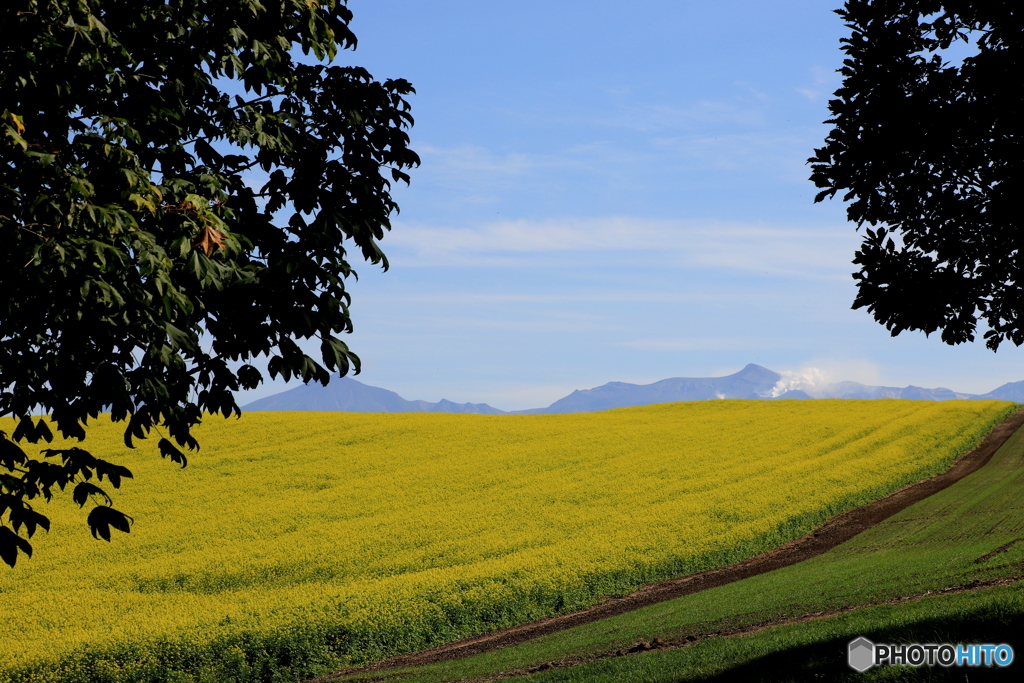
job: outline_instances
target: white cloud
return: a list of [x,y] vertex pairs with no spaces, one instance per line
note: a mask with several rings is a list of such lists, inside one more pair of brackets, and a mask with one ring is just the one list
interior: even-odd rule
[[660,220],[625,217],[559,219],[499,221],[474,228],[429,226],[405,223],[387,239],[393,261],[406,267],[448,265],[530,266],[537,263],[536,255],[571,252],[575,254],[599,252],[622,254],[645,252],[663,264],[668,257],[672,266],[731,270],[765,274],[849,280],[850,261],[858,240],[856,233],[847,226],[784,227],[730,222],[688,220]]
[[778,372],[783,376],[770,392],[770,396],[775,397],[791,390],[800,390],[813,397],[818,397],[823,394],[828,385],[844,381],[852,381],[868,385],[882,385],[880,369],[877,364],[864,360],[820,359],[807,364],[796,370],[785,370]]
[[789,391],[803,391],[810,395],[815,396],[817,388],[829,383],[824,372],[817,368],[807,367],[797,371],[783,371],[779,373],[783,376],[770,391],[768,396],[777,397]]

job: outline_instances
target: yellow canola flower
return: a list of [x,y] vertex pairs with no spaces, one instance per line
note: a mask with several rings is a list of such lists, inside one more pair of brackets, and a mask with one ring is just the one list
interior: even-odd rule
[[122,424],[92,424],[85,449],[129,467],[136,476],[114,494],[116,506],[136,519],[132,532],[105,544],[89,537],[82,511],[66,500],[38,507],[53,519],[53,532],[34,537],[35,556],[0,572],[0,592],[7,629],[0,643],[0,678],[29,666],[65,662],[90,649],[173,641],[196,647],[236,634],[278,633],[301,627],[393,636],[393,646],[446,639],[503,626],[508,622],[581,607],[649,581],[740,559],[799,536],[829,516],[941,470],[1016,406],[999,401],[725,401],[667,404],[570,415],[489,416],[441,414],[249,413],[239,421],[210,418],[196,431],[203,448],[184,471],[159,459],[147,442],[134,453],[121,444]]

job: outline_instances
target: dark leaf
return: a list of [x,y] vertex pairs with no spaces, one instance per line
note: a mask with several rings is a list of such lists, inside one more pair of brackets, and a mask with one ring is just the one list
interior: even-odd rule
[[32,555],[32,548],[30,543],[5,526],[0,526],[0,559],[13,568],[16,564],[19,550],[30,558]]
[[181,464],[182,468],[187,467],[187,459],[185,455],[168,440],[165,438],[161,438],[158,444],[158,447],[161,457],[169,457],[172,462]]
[[133,438],[145,438],[148,434],[151,424],[147,413],[141,412],[135,412],[129,419],[129,423],[124,434],[124,444],[130,448],[134,448]]
[[94,538],[110,541],[111,537],[110,527],[129,534],[133,519],[109,506],[99,505],[92,509],[86,519]]
[[105,499],[107,505],[113,504],[110,498],[100,487],[88,482],[79,482],[76,486],[73,492],[73,501],[81,507],[86,503],[91,495],[98,495]]
[[69,477],[82,476],[86,479],[91,479],[93,472],[98,460],[88,452],[78,447],[74,447],[70,449],[45,449],[43,452],[46,458],[59,456],[62,460],[64,466],[64,470]]
[[27,536],[30,538],[35,534],[37,527],[41,527],[48,531],[50,528],[50,521],[46,516],[34,510],[27,504],[22,502],[18,505],[12,506],[10,511],[9,518],[14,531],[18,532],[23,525],[26,529]]
[[[46,421],[42,418],[40,418],[37,423],[35,432],[37,439],[42,439],[49,443],[53,441],[53,435]],[[84,433],[82,437],[84,439]]]
[[128,468],[105,461],[101,460],[96,460],[95,471],[100,482],[106,477],[114,488],[120,488],[122,478],[133,478],[133,474]]
[[19,441],[26,440],[31,443],[37,443],[39,439],[35,426],[30,417],[26,416],[19,417],[18,423],[13,434],[13,441]]
[[52,487],[56,486],[62,490],[72,481],[73,477],[66,466],[34,460],[29,460],[27,467],[28,472],[23,476],[22,481],[29,491],[25,496],[31,498],[41,494],[48,502],[52,497]]
[[27,456],[21,448],[17,444],[10,440],[3,434],[0,438],[0,465],[10,470],[14,470],[17,465],[24,465],[27,461]]

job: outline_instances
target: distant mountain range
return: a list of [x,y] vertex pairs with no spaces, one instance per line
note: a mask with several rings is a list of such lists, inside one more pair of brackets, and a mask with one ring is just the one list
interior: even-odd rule
[[436,403],[419,400],[410,401],[402,398],[399,394],[382,388],[366,385],[348,377],[333,376],[327,387],[316,384],[305,385],[260,399],[242,407],[243,411],[305,411],[378,412],[396,413],[403,412],[435,412],[489,414],[505,414],[505,412],[485,404],[457,404],[444,399]]
[[485,404],[467,403],[459,404],[446,400],[435,403],[418,400],[406,400],[394,392],[382,388],[369,386],[348,377],[333,377],[327,387],[315,384],[301,386],[243,405],[244,411],[428,412],[487,414],[544,414],[590,412],[622,407],[661,403],[729,398],[769,400],[827,398],[862,399],[897,398],[940,401],[954,399],[978,400],[995,399],[1024,403],[1024,381],[1008,383],[988,393],[978,395],[955,392],[945,388],[871,386],[849,381],[787,390],[783,375],[753,363],[738,372],[724,377],[704,378],[672,378],[645,385],[614,382],[590,389],[575,391],[544,408],[516,411],[504,411]]

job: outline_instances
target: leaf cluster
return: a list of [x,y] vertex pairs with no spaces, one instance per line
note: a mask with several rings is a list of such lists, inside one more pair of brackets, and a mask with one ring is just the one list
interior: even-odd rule
[[[894,336],[906,329],[940,333],[944,343],[957,344],[974,340],[979,321],[989,328],[983,333],[988,347],[995,351],[1003,340],[1024,344],[1024,242],[1017,196],[1024,171],[1024,143],[1020,134],[1024,113],[1024,13],[1014,0],[850,0],[838,11],[851,33],[841,41],[846,57],[840,72],[845,79],[829,104],[833,129],[812,158],[812,179],[821,190],[815,201],[842,193],[850,220],[865,228],[862,246],[855,256],[858,293],[852,308],[866,307]],[[943,52],[962,42],[974,53],[956,64],[946,60]]]
[[[64,438],[85,439],[88,419],[108,410],[115,421],[126,421],[125,444],[161,428],[160,454],[185,466],[184,450],[200,447],[190,430],[207,414],[241,415],[232,392],[257,386],[264,378],[250,360],[267,354],[270,375],[327,383],[331,372],[359,371],[359,359],[338,336],[352,329],[345,279],[353,274],[344,244],[372,263],[388,266],[379,244],[397,207],[389,191],[420,160],[409,146],[411,84],[401,79],[378,82],[362,68],[330,65],[340,51],[356,45],[345,0],[11,0],[0,5],[0,232],[5,244],[0,257],[0,412],[33,426],[29,414],[47,412]],[[82,450],[47,452],[65,464],[14,456],[15,442],[49,440],[40,428],[20,427],[4,447],[2,495],[23,502],[94,474],[117,484],[106,464]],[[28,507],[10,505],[0,527],[0,558],[13,566],[17,551],[31,552],[27,540],[17,535]],[[104,504],[89,515],[94,536],[110,539],[109,527],[128,531],[127,519]],[[309,357],[295,340],[320,339],[320,358]],[[35,482],[29,472],[45,464],[63,469]],[[74,489],[76,502],[107,495],[88,487]],[[324,63],[306,64],[292,53],[296,47]]]

